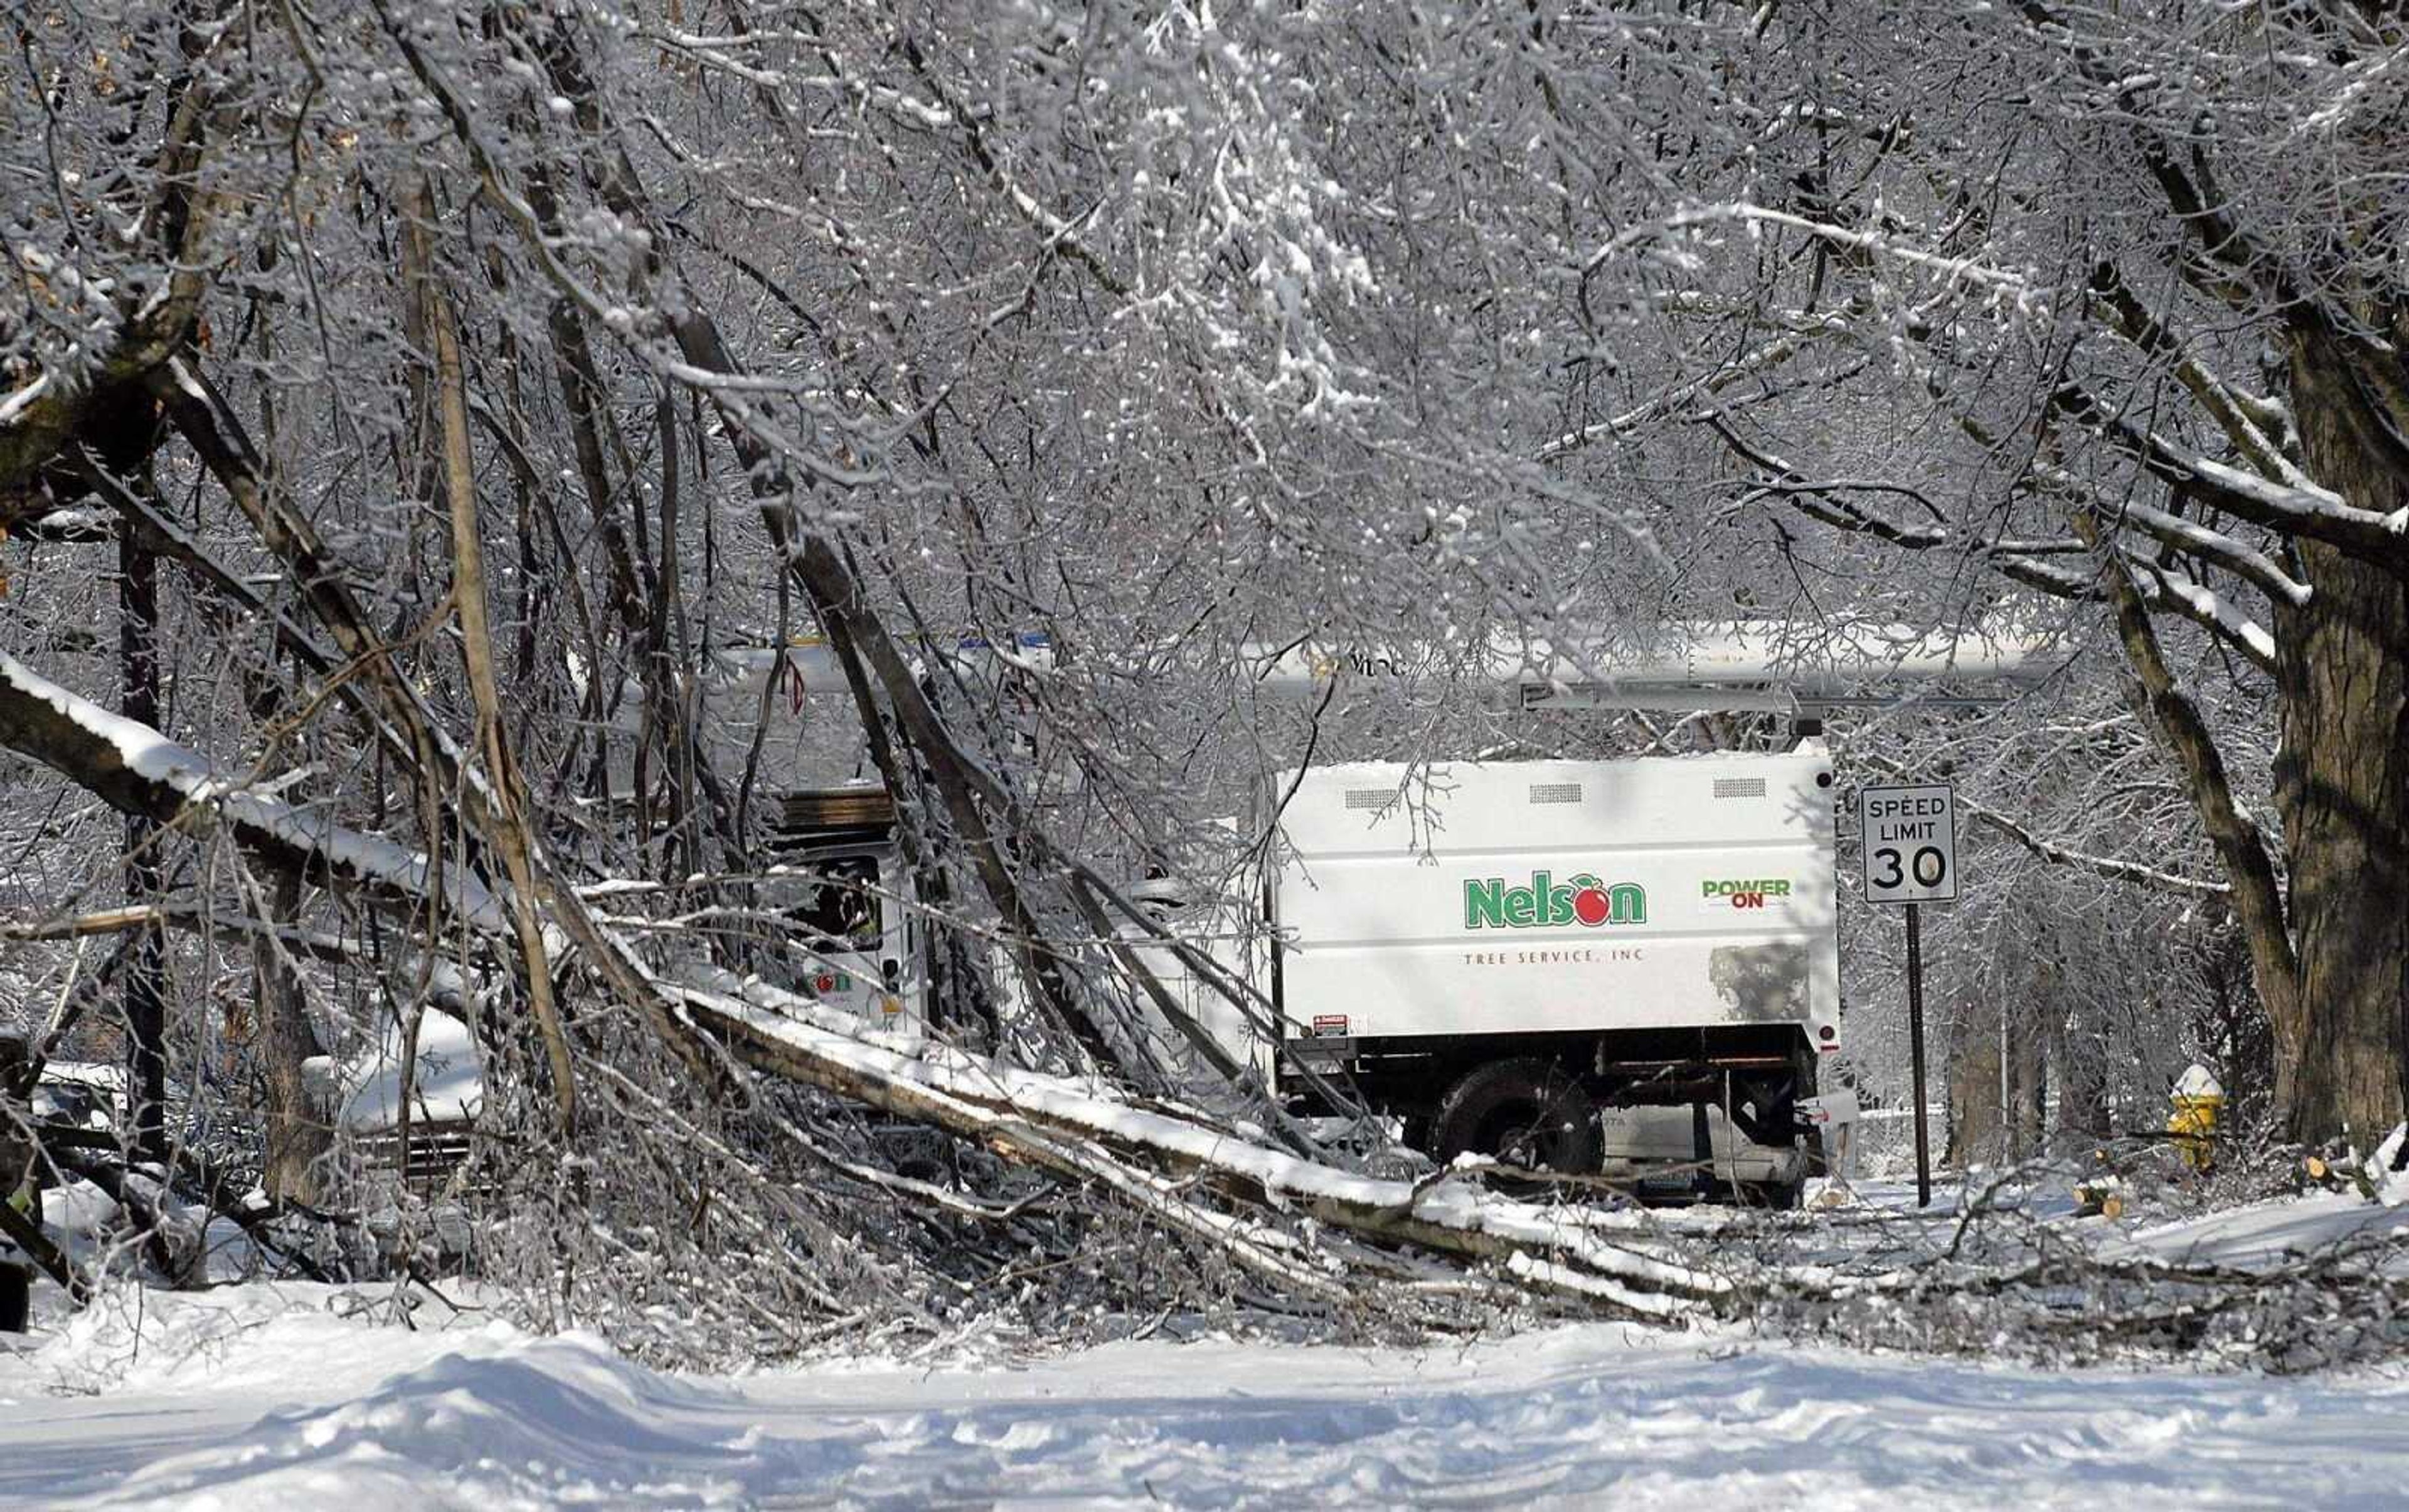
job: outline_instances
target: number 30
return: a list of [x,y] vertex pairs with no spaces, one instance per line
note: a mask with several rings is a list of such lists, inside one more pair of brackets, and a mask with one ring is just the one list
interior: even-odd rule
[[1872,880],[1875,886],[1886,890],[1900,886],[1905,880],[1907,871],[1911,866],[1916,886],[1925,888],[1938,887],[1946,876],[1947,861],[1940,850],[1933,846],[1922,846],[1915,851],[1911,862],[1903,867],[1901,851],[1891,847],[1877,848],[1873,853],[1878,870]]

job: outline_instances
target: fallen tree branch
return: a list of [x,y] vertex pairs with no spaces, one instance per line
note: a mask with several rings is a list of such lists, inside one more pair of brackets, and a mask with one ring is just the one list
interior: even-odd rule
[[81,1306],[93,1294],[90,1282],[36,1221],[18,1212],[5,1201],[0,1201],[0,1235],[21,1251],[65,1290],[76,1305]]
[[156,926],[203,932],[224,931],[254,937],[273,936],[286,950],[329,963],[357,962],[367,958],[367,945],[332,934],[267,923],[251,915],[227,912],[199,903],[176,902],[125,906],[50,919],[0,921],[0,940],[34,942],[67,940],[136,931]]
[[[1370,1179],[1276,1149],[1198,1118],[1134,1108],[1074,1083],[940,1049],[922,1056],[881,1045],[820,1003],[707,969],[700,986],[666,982],[597,925],[619,974],[615,996],[645,996],[644,1016],[718,1052],[705,1058],[710,1083],[731,1075],[725,1058],[971,1138],[1020,1163],[1103,1189],[1157,1224],[1218,1246],[1264,1278],[1327,1302],[1342,1293],[1282,1248],[1277,1229],[1192,1202],[1179,1183],[1203,1184],[1225,1201],[1297,1214],[1366,1240],[1429,1250],[1464,1263],[1522,1261],[1524,1281],[1591,1304],[1605,1303],[1630,1316],[1661,1318],[1727,1303],[1734,1291],[1721,1277],[1609,1241],[1580,1216],[1507,1201],[1457,1184],[1418,1193],[1406,1183]],[[26,750],[113,803],[185,825],[225,825],[275,859],[319,876],[331,871],[387,899],[444,901],[447,915],[500,947],[516,939],[512,914],[474,879],[377,838],[296,811],[277,799],[228,786],[204,756],[48,683],[0,653],[0,742]]]
[[[970,1137],[1075,1180],[1101,1174],[1060,1137],[1150,1162],[1176,1175],[1199,1178],[1226,1197],[1280,1211],[1295,1211],[1358,1237],[1433,1250],[1462,1262],[1508,1262],[1516,1254],[1549,1262],[1527,1276],[1551,1290],[1609,1303],[1631,1316],[1661,1318],[1722,1305],[1736,1295],[1724,1277],[1610,1241],[1580,1215],[1512,1202],[1455,1183],[1418,1193],[1411,1183],[1365,1177],[1277,1151],[1197,1119],[1135,1109],[1069,1082],[947,1051],[916,1057],[843,1031],[833,1012],[763,984],[715,972],[698,976],[710,986],[671,988],[700,1022],[748,1064]],[[1031,1130],[1056,1139],[1032,1145],[1024,1138]],[[1556,1284],[1564,1274],[1580,1277],[1579,1286]]]

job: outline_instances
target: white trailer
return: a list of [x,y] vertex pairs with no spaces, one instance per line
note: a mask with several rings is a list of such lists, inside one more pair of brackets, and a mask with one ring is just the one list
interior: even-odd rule
[[1798,1105],[1814,1093],[1816,1062],[1839,1046],[1833,770],[1823,741],[1809,738],[1789,753],[1589,762],[1322,766],[1280,775],[1270,786],[1282,849],[1264,893],[1273,937],[1270,986],[1288,1043],[1281,1063],[1341,1080],[1405,1124],[1408,1139],[1442,1160],[1470,1150],[1564,1172],[1606,1172],[1670,1191],[1792,1201],[1813,1159]]

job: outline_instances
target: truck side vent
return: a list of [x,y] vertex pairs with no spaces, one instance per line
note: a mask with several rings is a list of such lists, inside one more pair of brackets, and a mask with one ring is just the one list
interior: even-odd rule
[[1345,807],[1349,810],[1375,810],[1384,808],[1394,800],[1395,795],[1391,789],[1350,788],[1345,791]]
[[1583,794],[1582,785],[1578,783],[1532,784],[1527,791],[1531,804],[1580,803]]
[[1742,778],[1715,778],[1712,786],[1714,799],[1763,798],[1767,792],[1767,782],[1763,777]]

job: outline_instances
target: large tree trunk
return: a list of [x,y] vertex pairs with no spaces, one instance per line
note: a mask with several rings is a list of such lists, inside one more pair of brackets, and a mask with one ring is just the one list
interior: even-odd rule
[[1941,1163],[1955,1170],[2005,1159],[2007,1150],[2001,1073],[2004,1044],[1996,1007],[1962,1001],[1953,1017],[1947,1063],[1948,1133]]
[[[2313,1143],[2346,1130],[2364,1145],[2402,1119],[2409,1009],[2409,585],[2397,571],[2304,539],[2298,551],[2313,597],[2286,618],[2281,637],[2282,744],[2275,788],[2288,858],[2290,920],[2300,964],[2299,990],[2305,1019],[2298,1058],[2279,1065],[2278,1102],[2293,1138]],[[2409,477],[2389,464],[2353,382],[2317,341],[2302,340],[2292,362],[2293,399],[2310,469],[2356,507],[2386,513],[2409,508]]]

